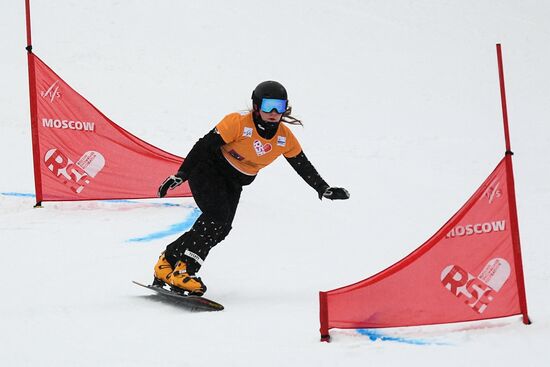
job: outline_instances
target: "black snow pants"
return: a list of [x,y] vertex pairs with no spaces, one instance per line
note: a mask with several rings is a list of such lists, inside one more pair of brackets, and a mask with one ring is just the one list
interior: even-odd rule
[[186,262],[188,273],[192,275],[199,270],[211,249],[224,239],[230,232],[241,194],[243,185],[249,184],[255,177],[248,178],[249,182],[242,182],[241,174],[228,164],[220,154],[216,158],[199,162],[189,176],[188,181],[195,201],[202,213],[197,219],[191,229],[167,246],[165,253],[167,261],[174,267],[179,260]]

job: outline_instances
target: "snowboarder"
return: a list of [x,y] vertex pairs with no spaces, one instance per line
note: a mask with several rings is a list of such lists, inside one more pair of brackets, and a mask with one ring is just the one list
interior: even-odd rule
[[188,181],[195,201],[202,213],[197,219],[190,230],[168,245],[160,257],[154,268],[154,285],[159,286],[169,285],[176,292],[195,295],[203,295],[207,287],[196,274],[205,260],[210,250],[228,235],[234,218],[243,186],[251,184],[259,170],[268,165],[282,154],[294,169],[318,194],[320,199],[348,199],[350,195],[346,189],[338,187],[330,187],[317,172],[304,153],[299,143],[289,128],[280,122],[302,125],[300,121],[291,116],[291,108],[288,104],[287,91],[280,83],[273,81],[266,81],[259,84],[252,93],[253,109],[246,114],[234,113],[225,116],[216,126],[195,144],[176,173],[168,177],[158,188],[158,197],[164,197],[168,191]]

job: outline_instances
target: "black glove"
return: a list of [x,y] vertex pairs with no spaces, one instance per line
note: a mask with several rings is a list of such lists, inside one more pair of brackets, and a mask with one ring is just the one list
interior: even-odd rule
[[322,199],[323,197],[332,200],[344,200],[349,199],[350,195],[348,191],[344,188],[336,187],[329,187],[324,190],[325,191],[319,192],[319,198]]
[[178,174],[169,176],[159,187],[158,190],[158,197],[162,198],[162,197],[166,196],[168,190],[171,190],[177,187],[183,183],[186,179],[186,178],[181,176],[178,171]]

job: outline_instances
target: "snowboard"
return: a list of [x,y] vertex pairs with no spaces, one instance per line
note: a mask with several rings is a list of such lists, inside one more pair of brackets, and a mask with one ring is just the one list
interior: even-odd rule
[[167,298],[175,303],[193,311],[220,311],[224,309],[224,306],[214,301],[208,299],[201,296],[180,294],[160,287],[151,285],[146,285],[135,281],[131,281],[137,285],[148,289],[163,297]]

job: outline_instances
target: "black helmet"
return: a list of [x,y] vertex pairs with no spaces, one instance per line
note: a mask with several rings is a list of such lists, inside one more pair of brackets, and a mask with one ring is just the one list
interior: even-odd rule
[[286,90],[283,85],[275,81],[264,81],[257,86],[252,93],[253,104],[257,105],[258,107],[261,106],[262,100],[264,98],[281,99],[286,100],[288,99]]

